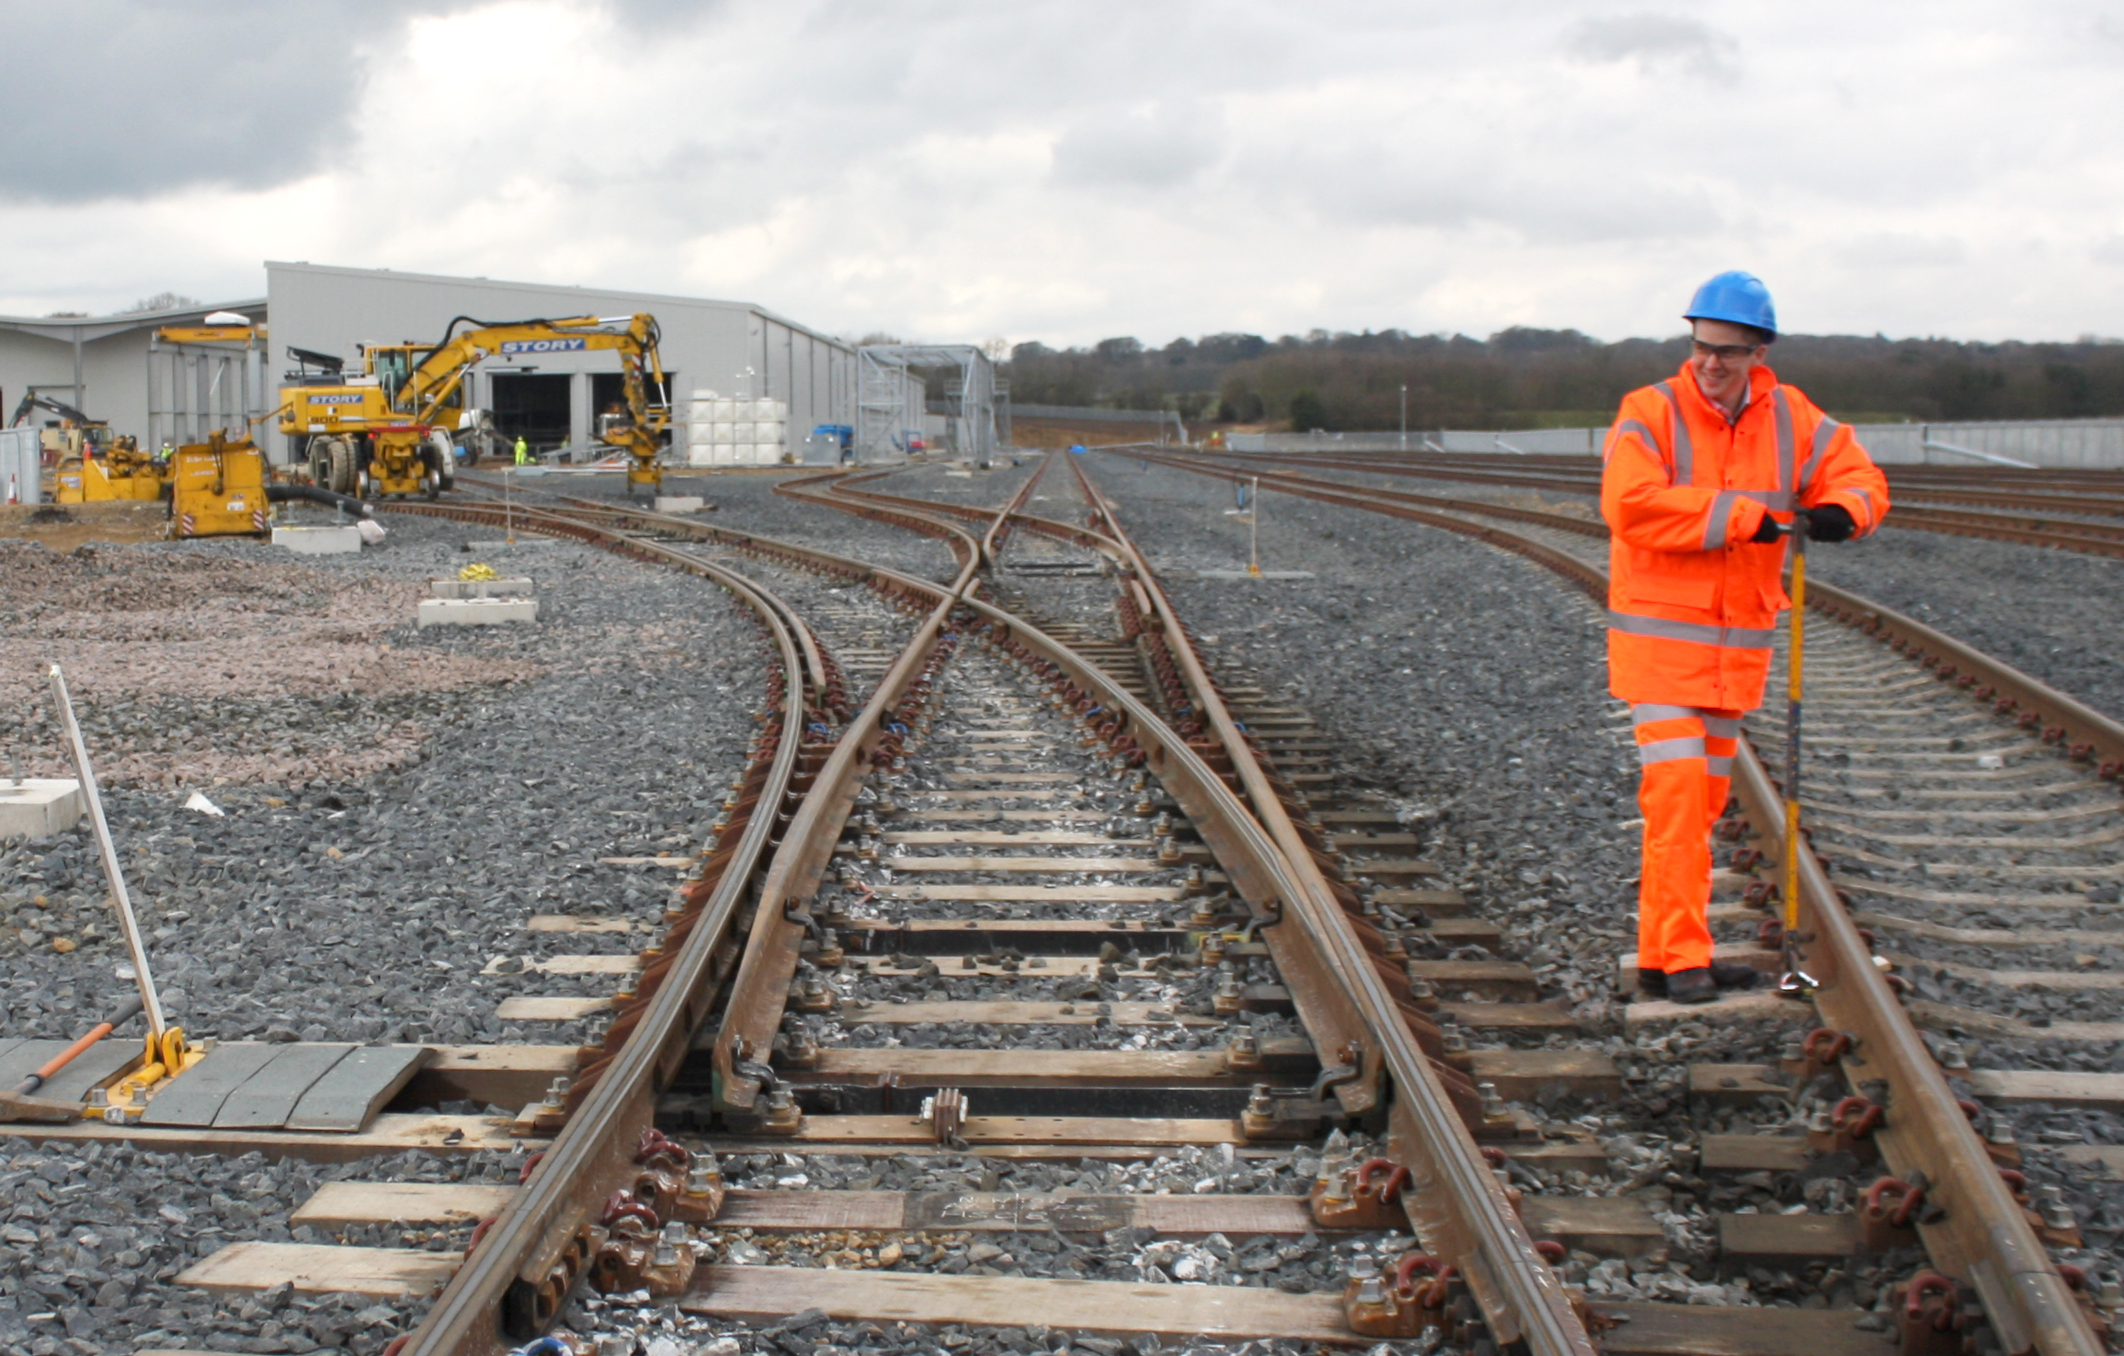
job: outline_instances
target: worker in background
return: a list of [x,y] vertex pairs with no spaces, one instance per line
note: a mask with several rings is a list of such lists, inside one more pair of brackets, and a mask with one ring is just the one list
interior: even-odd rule
[[520,434],[514,442],[514,458],[516,466],[524,466],[529,462],[528,447],[525,437]]
[[1890,507],[1886,481],[1851,432],[1775,376],[1764,360],[1778,328],[1769,290],[1752,274],[1731,270],[1702,284],[1684,315],[1692,325],[1692,352],[1674,378],[1628,393],[1605,443],[1601,513],[1612,531],[1608,643],[1610,692],[1631,705],[1641,766],[1642,852],[1639,898],[1638,987],[1646,995],[1697,1004],[1757,983],[1753,967],[1714,960],[1707,918],[1711,869],[1710,830],[1726,808],[1741,718],[1761,703],[1780,610],[1790,605],[1780,582],[1787,549],[1778,527],[1805,509],[1812,541],[1841,542],[1875,531]]

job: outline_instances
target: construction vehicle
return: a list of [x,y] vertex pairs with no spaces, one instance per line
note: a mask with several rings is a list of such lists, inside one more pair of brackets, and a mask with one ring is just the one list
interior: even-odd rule
[[338,358],[291,347],[289,353],[301,366],[295,386],[283,387],[280,431],[301,441],[301,454],[317,483],[337,492],[367,498],[424,492],[431,499],[453,482],[456,448],[462,439],[469,464],[499,449],[500,437],[486,411],[465,407],[466,376],[486,357],[612,349],[621,354],[626,411],[600,416],[597,437],[629,454],[629,484],[662,487],[658,461],[670,408],[658,351],[659,329],[652,315],[483,322],[460,316],[452,321],[440,343],[363,345],[361,374],[348,375]]
[[210,433],[207,443],[178,446],[168,459],[171,536],[180,538],[236,534],[264,534],[268,529],[270,475],[265,454],[247,437],[229,441],[220,429]]
[[91,418],[79,410],[32,388],[17,405],[9,421],[9,427],[24,427],[34,409],[42,409],[58,417],[57,422],[40,430],[40,440],[48,466],[67,456],[82,457],[93,455],[115,441],[107,423]]
[[107,423],[92,419],[74,407],[31,390],[18,404],[10,421],[11,426],[25,426],[32,410],[40,408],[59,417],[57,425],[38,430],[44,463],[56,466],[54,500],[62,504],[124,500],[154,501],[162,496],[164,487],[161,471],[152,456],[139,451],[136,440],[129,436],[113,436]]

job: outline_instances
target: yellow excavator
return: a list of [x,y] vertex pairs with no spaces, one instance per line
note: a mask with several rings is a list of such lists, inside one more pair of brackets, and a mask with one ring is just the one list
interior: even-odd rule
[[466,377],[485,358],[608,349],[620,353],[626,411],[600,417],[598,437],[629,454],[629,486],[662,487],[658,460],[671,412],[658,349],[660,332],[652,315],[485,322],[459,316],[438,344],[363,345],[361,374],[347,377],[338,358],[291,348],[297,362],[322,368],[322,379],[282,388],[281,432],[303,441],[303,456],[319,486],[364,498],[422,493],[432,500],[454,481],[456,435],[464,440],[469,462],[498,447],[499,439],[483,412],[464,407]]

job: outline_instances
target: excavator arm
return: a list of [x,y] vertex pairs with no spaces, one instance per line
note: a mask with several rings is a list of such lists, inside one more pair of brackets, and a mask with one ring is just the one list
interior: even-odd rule
[[[660,331],[653,315],[636,314],[618,317],[583,317],[492,323],[460,317],[452,321],[442,342],[431,348],[411,370],[393,403],[414,422],[429,424],[477,364],[488,357],[588,350],[616,350],[621,354],[626,420],[602,430],[604,439],[626,451],[631,458],[630,483],[658,484],[656,460],[669,419],[669,403],[659,352]],[[459,333],[459,323],[471,326]]]

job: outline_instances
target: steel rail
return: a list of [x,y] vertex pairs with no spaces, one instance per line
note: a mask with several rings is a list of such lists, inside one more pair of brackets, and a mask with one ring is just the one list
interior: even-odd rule
[[[1812,853],[1801,853],[1800,922],[1807,968],[1820,981],[1813,1003],[1826,1024],[1855,1037],[1855,1050],[1842,1061],[1851,1083],[1886,1080],[1886,1125],[1878,1134],[1884,1158],[1898,1177],[1922,1169],[1938,1211],[1919,1223],[1919,1233],[1937,1267],[1974,1285],[2007,1353],[2035,1351],[2047,1356],[2101,1356],[2104,1349],[1958,1103],[1957,1099]],[[1748,740],[1739,745],[1734,786],[1744,812],[1776,860],[1782,849],[1782,797]],[[1550,566],[1606,606],[1606,572],[1534,542],[1460,520],[1435,524],[1482,538]],[[1436,516],[1358,494],[1298,492],[1337,505],[1428,521]],[[1555,515],[1553,526],[1587,535],[1606,534],[1602,526]],[[1886,610],[1841,593],[1840,606],[1857,604],[1888,625]],[[1175,459],[1180,469],[1203,470]]]
[[1591,1356],[1595,1346],[1552,1267],[1541,1257],[1425,1054],[1401,1019],[1398,1004],[1347,921],[1347,915],[1214,686],[1172,604],[1116,517],[1113,503],[1098,490],[1080,464],[1071,462],[1110,538],[1124,549],[1191,687],[1202,695],[1204,709],[1251,800],[1254,815],[1280,851],[1300,887],[1284,899],[1329,957],[1337,978],[1358,1000],[1369,1030],[1368,1058],[1382,1058],[1396,1095],[1390,1112],[1391,1146],[1410,1168],[1414,1181],[1402,1200],[1413,1228],[1428,1250],[1461,1268],[1500,1348],[1523,1343],[1532,1356]]
[[[771,1053],[773,1037],[780,1026],[803,940],[802,905],[816,892],[865,776],[872,770],[888,716],[906,698],[920,671],[936,649],[954,609],[964,603],[974,584],[985,546],[948,521],[860,503],[858,497],[807,493],[789,487],[797,484],[836,487],[849,476],[840,474],[781,485],[776,489],[844,510],[944,527],[958,545],[964,562],[949,586],[923,585],[933,601],[926,616],[842,735],[800,803],[759,889],[760,905],[723,1007],[724,1019],[711,1044],[718,1106],[743,1113],[756,1108],[769,1074],[762,1061]],[[1031,489],[1032,479],[997,516],[999,524]]]
[[[2043,494],[2010,493],[1997,489],[1966,491],[1934,486],[1890,473],[1891,496],[1897,505],[1889,524],[1944,534],[2006,541],[2113,557],[2124,556],[2124,534],[2110,525],[2078,522],[2067,516],[2044,519],[2027,519],[2025,512],[2048,510],[2056,514],[2124,516],[2124,499],[2093,497],[2068,498],[2065,491]],[[1370,460],[1351,455],[1294,454],[1227,454],[1224,458],[1251,466],[1280,465],[1448,480],[1598,496],[1599,468],[1557,468],[1563,475],[1544,475],[1514,471],[1475,470],[1429,462]],[[1930,504],[1961,504],[1968,508],[1919,508]],[[2022,510],[2024,516],[1970,509]]]
[[[756,611],[780,653],[783,682],[780,735],[755,813],[748,817],[737,845],[642,1017],[575,1114],[568,1119],[532,1175],[444,1290],[401,1352],[401,1356],[486,1356],[509,1341],[533,1336],[557,1305],[538,1294],[570,1248],[579,1248],[578,1231],[632,1166],[631,1152],[640,1130],[653,1125],[655,1096],[670,1082],[687,1055],[693,1033],[709,1016],[711,964],[776,825],[775,811],[795,769],[804,719],[799,650],[780,613],[757,584],[706,562],[542,513],[540,528],[677,566],[721,583]],[[415,513],[493,522],[498,510],[418,505]]]
[[[2040,730],[2046,742],[2059,744],[2082,761],[2103,763],[2106,777],[2124,773],[2124,724],[2008,664],[1903,613],[1848,590],[1814,579],[1808,580],[1808,607],[1856,626],[1899,652],[1909,650],[1922,666],[1965,688],[1986,688],[2001,714],[2018,711],[2023,722]],[[1443,514],[1428,514],[1406,507],[1405,500],[1449,509],[1455,513],[1500,518],[1605,541],[1611,535],[1603,522],[1502,505],[1340,485],[1299,476],[1262,474],[1261,483],[1301,497],[1413,519],[1485,539],[1545,564],[1587,585],[1597,583],[1605,604],[1606,573],[1552,548]],[[1180,469],[1237,481],[1251,477],[1173,458],[1165,463]]]

